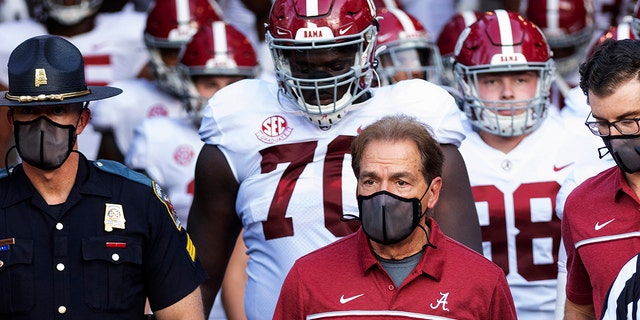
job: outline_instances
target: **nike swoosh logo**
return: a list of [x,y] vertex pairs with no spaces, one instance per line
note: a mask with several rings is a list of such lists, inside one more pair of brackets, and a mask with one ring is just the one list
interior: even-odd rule
[[384,35],[379,35],[377,39],[379,43],[380,42],[384,42],[392,37],[392,35],[390,34],[382,34]]
[[345,304],[360,297],[364,295],[365,294],[361,294],[346,298],[345,299],[344,295],[341,296],[340,301],[341,304]]
[[560,171],[574,164],[574,162],[570,162],[572,163],[569,163],[563,166],[557,167],[559,166],[554,165],[553,170],[556,172]]
[[616,219],[614,218],[602,224],[599,224],[599,222],[596,222],[595,228],[593,228],[597,231],[603,228],[607,225],[614,221]]
[[353,25],[351,25],[343,29],[340,29],[339,32],[340,35],[344,35],[348,30],[350,30]]

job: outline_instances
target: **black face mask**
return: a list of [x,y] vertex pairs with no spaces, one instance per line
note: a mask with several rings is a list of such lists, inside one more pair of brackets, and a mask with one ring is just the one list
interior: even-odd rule
[[69,156],[72,150],[76,140],[76,127],[72,125],[62,125],[55,122],[44,116],[42,116],[30,121],[24,122],[18,121],[14,121],[14,134],[17,150],[22,160],[30,165],[40,169],[49,171],[59,168]]
[[610,136],[602,137],[604,143],[609,152],[612,156],[617,166],[627,173],[634,173],[640,171],[640,135],[619,135],[617,136]]
[[370,195],[357,197],[358,202],[359,214],[363,230],[370,239],[376,242],[386,245],[397,243],[407,238],[416,228],[419,224],[421,218],[426,212],[422,212],[421,201],[427,191],[422,196],[420,199],[415,198],[407,199],[385,191],[381,191]]

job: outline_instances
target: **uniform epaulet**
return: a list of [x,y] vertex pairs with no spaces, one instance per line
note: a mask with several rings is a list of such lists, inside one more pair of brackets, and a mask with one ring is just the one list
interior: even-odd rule
[[132,170],[121,163],[116,161],[100,159],[92,162],[95,167],[103,171],[124,177],[124,178],[152,187],[152,180],[144,174]]

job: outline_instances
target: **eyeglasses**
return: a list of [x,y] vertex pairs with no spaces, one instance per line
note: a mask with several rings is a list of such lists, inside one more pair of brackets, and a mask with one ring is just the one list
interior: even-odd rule
[[[632,118],[628,119],[624,119],[611,122],[605,121],[585,121],[585,124],[594,135],[602,137],[611,135],[611,126],[615,127],[621,135],[632,135],[637,134],[640,130],[640,123],[639,125],[640,118]],[[588,118],[592,116],[591,112]]]

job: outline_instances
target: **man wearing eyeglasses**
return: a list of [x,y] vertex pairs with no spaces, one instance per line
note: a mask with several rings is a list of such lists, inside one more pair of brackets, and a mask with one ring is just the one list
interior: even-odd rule
[[[583,182],[566,199],[562,221],[562,234],[567,254],[567,273],[565,319],[601,319],[601,315],[612,314],[614,319],[623,319],[636,312],[639,294],[632,281],[626,281],[637,274],[623,270],[623,266],[640,252],[640,124],[640,40],[606,40],[580,68],[581,80],[580,85],[591,108],[591,114],[585,123],[592,133],[601,137],[608,151],[612,156],[616,165]],[[622,287],[606,299],[612,283],[622,281]]]

